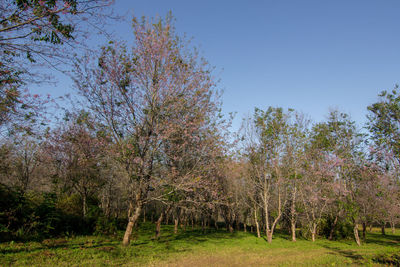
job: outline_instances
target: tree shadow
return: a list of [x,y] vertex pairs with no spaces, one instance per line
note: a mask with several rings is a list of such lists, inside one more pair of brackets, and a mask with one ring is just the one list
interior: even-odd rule
[[6,255],[9,254],[15,254],[23,252],[33,253],[36,252],[46,251],[58,249],[72,250],[79,249],[98,249],[102,247],[106,247],[110,248],[116,246],[112,242],[108,242],[98,241],[92,242],[89,240],[85,242],[73,243],[67,241],[63,242],[45,243],[41,242],[40,246],[34,247],[25,246],[24,243],[13,245],[7,246],[9,247],[0,248],[0,254]]
[[361,255],[351,250],[345,250],[338,247],[331,246],[323,244],[324,245],[319,245],[329,250],[330,250],[329,254],[336,255],[340,255],[347,258],[352,259],[354,263],[359,264],[365,263],[365,258]]
[[400,236],[394,235],[384,235],[377,233],[368,233],[367,237],[366,238],[366,243],[370,243],[379,245],[384,246],[396,247],[400,246]]

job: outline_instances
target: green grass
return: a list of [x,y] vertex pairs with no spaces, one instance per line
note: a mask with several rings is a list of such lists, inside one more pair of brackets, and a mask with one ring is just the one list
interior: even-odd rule
[[388,235],[384,236],[377,232],[368,233],[366,242],[358,248],[352,240],[334,241],[319,239],[315,243],[300,238],[297,242],[290,242],[288,235],[278,234],[274,237],[272,244],[268,244],[264,238],[257,239],[252,233],[239,232],[231,234],[223,230],[219,231],[209,230],[207,234],[202,234],[200,230],[190,230],[174,235],[172,227],[168,226],[163,227],[162,237],[158,240],[152,240],[154,225],[146,224],[134,234],[135,238],[129,247],[120,246],[121,237],[108,237],[84,236],[62,239],[53,239],[40,242],[30,242],[22,243],[10,242],[0,244],[0,266],[127,266],[272,266],[369,266],[379,266],[378,258],[382,259],[384,255],[392,255],[400,252],[400,235]]

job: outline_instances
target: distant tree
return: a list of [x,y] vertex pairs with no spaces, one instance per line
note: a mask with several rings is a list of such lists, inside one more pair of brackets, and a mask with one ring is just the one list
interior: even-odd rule
[[[398,220],[399,202],[399,193],[400,154],[400,95],[398,91],[399,87],[396,85],[392,92],[384,91],[379,94],[379,100],[368,107],[369,113],[367,116],[368,120],[367,126],[371,134],[370,153],[372,164],[380,168],[380,179],[379,184],[382,189],[380,191],[381,205],[375,213],[379,215],[378,222],[383,226],[382,230],[383,234],[386,222],[390,222],[393,230],[395,224]],[[381,212],[376,213],[379,209]]]
[[274,231],[278,223],[282,216],[287,200],[287,191],[286,180],[284,176],[283,159],[285,152],[285,147],[289,131],[290,110],[287,114],[282,108],[276,108],[270,107],[265,111],[256,108],[254,115],[253,125],[247,134],[253,137],[248,143],[245,152],[250,164],[249,174],[251,178],[247,181],[253,183],[259,197],[260,203],[264,211],[265,229],[268,242],[271,243]]
[[[77,114],[70,114],[66,119],[65,124],[54,130],[49,137],[45,146],[46,152],[45,156],[55,171],[54,175],[59,182],[78,194],[82,201],[82,213],[85,218],[88,211],[88,199],[93,196],[102,188],[107,181],[105,176],[103,176],[103,164],[107,149],[107,144],[103,138],[98,136],[93,126],[94,125],[87,113],[83,112]],[[57,180],[52,182],[57,184]]]
[[399,165],[400,159],[400,95],[398,92],[398,86],[391,92],[384,91],[378,96],[380,97],[379,101],[369,106],[368,107],[369,113],[367,117],[369,121],[368,123],[368,127],[372,135],[372,138],[376,145],[381,148],[386,148],[386,151],[393,153],[394,157],[391,158],[397,161],[395,165]]

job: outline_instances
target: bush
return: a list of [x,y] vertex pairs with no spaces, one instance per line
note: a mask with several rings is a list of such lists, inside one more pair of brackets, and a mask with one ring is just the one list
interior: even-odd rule
[[[335,240],[342,239],[348,239],[353,238],[353,225],[349,222],[345,220],[338,220],[338,221],[334,229],[333,237]],[[334,218],[329,217],[328,219],[322,220],[320,227],[320,234],[326,236],[328,239],[332,227]]]
[[104,216],[102,216],[97,219],[95,229],[95,234],[100,235],[116,235],[118,230],[118,223],[116,219],[110,219]]
[[41,239],[59,236],[75,234],[91,234],[95,231],[97,223],[97,219],[101,214],[101,210],[97,207],[89,209],[90,217],[84,218],[80,214],[78,210],[79,204],[79,199],[76,195],[64,196],[58,199],[56,194],[46,193],[24,193],[20,190],[8,187],[0,184],[0,241],[35,239]]

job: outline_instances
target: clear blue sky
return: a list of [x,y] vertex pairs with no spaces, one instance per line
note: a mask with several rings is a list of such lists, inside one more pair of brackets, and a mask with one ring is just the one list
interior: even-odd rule
[[[170,10],[176,19],[176,28],[179,33],[186,33],[200,49],[205,58],[217,69],[215,73],[221,79],[220,86],[224,89],[223,108],[226,113],[234,111],[238,112],[235,128],[239,126],[241,118],[246,114],[252,113],[255,107],[264,108],[271,106],[290,107],[308,114],[316,121],[324,120],[330,107],[350,113],[353,119],[360,123],[365,122],[366,107],[377,99],[377,95],[381,90],[390,89],[400,81],[400,0],[333,0],[329,1],[313,0],[302,0],[228,1],[152,0],[140,1],[116,0],[115,8],[117,13],[129,15],[127,21],[115,26],[116,34],[123,39],[131,39],[130,19],[131,15],[153,17],[158,15],[165,16]],[[70,91],[68,83],[62,82],[57,85],[58,92]]]

